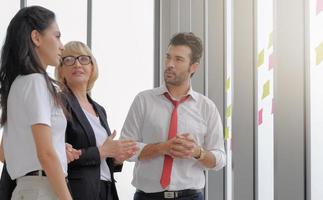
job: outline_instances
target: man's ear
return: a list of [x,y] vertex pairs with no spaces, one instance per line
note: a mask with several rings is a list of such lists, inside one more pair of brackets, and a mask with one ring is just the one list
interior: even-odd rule
[[193,73],[195,73],[197,71],[199,64],[200,63],[196,62],[192,64],[191,64],[190,68],[190,72]]
[[41,42],[41,39],[40,34],[37,30],[33,30],[31,33],[31,37],[32,41],[36,47],[39,47]]

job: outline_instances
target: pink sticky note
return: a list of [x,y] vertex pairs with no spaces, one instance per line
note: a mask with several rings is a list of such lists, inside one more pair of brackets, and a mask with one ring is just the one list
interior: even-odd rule
[[259,110],[258,113],[258,125],[261,125],[263,121],[263,108]]
[[274,53],[270,54],[269,59],[269,65],[268,70],[271,70],[273,67],[274,63],[273,58],[274,60],[273,54]]
[[318,15],[323,9],[323,0],[317,0],[316,9],[316,14]]

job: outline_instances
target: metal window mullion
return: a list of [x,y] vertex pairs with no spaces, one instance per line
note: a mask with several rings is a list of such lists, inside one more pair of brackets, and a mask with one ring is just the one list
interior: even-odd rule
[[27,0],[20,0],[20,8],[23,8],[27,6]]
[[91,49],[92,45],[92,0],[87,0],[87,44]]

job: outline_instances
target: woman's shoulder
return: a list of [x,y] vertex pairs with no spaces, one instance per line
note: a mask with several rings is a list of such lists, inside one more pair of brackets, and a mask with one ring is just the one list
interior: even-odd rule
[[40,73],[33,73],[31,74],[25,75],[21,75],[17,77],[15,81],[19,83],[28,86],[26,85],[41,83],[45,83],[46,81],[44,75]]
[[22,75],[17,76],[12,84],[11,88],[12,92],[13,90],[17,90],[21,91],[21,90],[25,91],[34,90],[41,90],[46,89],[46,81],[44,75],[43,75],[39,73],[32,73],[34,74]]

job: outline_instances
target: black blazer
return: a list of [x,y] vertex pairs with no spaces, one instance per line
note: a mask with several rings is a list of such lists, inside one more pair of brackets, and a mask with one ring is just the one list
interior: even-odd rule
[[[91,199],[95,200],[99,198],[100,182],[100,164],[101,162],[99,152],[96,143],[94,132],[90,124],[77,99],[70,90],[64,93],[62,98],[68,113],[67,116],[66,142],[72,145],[76,149],[81,149],[82,153],[79,159],[68,164],[68,178],[72,193],[73,199],[78,200],[87,200]],[[88,95],[88,100],[92,105],[100,120],[101,124],[106,130],[108,135],[111,134],[107,121],[106,113],[104,108],[94,101]],[[113,199],[118,200],[118,197],[113,172],[121,172],[122,165],[116,166],[115,167],[113,159],[109,158],[106,161],[110,169],[112,181],[112,189]]]

